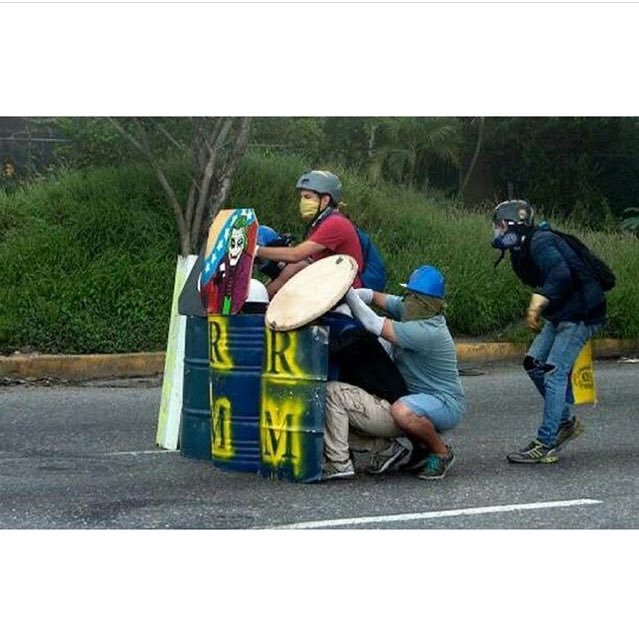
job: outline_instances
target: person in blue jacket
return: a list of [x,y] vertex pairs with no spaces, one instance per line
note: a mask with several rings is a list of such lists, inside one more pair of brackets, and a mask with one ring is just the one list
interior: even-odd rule
[[539,331],[524,358],[523,367],[544,399],[543,414],[536,438],[523,448],[506,455],[509,461],[515,463],[549,463],[558,461],[557,451],[566,443],[582,434],[585,427],[575,416],[571,416],[572,392],[569,381],[572,368],[583,346],[605,323],[607,310],[605,295],[595,275],[588,270],[566,241],[549,229],[534,226],[534,210],[526,200],[509,200],[499,204],[493,211],[493,247],[503,251],[499,261],[508,250],[513,271],[523,283],[534,288],[526,315],[526,324],[531,330]]

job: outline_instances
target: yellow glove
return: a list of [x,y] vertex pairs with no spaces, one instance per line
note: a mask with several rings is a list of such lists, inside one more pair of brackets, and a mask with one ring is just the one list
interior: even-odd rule
[[533,293],[527,311],[525,321],[526,325],[532,330],[538,331],[542,326],[541,311],[547,306],[549,302],[548,298],[536,293]]

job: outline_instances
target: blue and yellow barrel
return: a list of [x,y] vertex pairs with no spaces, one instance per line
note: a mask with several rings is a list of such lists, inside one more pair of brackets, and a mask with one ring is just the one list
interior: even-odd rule
[[264,314],[244,315],[208,315],[210,376],[210,402],[211,452],[214,465],[220,469],[257,473],[260,466],[260,389],[264,351]]
[[264,366],[261,381],[261,402],[259,428],[260,434],[260,473],[264,476],[303,482],[317,481],[320,477],[322,466],[326,385],[328,366],[328,342],[329,328],[321,325],[312,325],[291,331],[278,332],[265,328],[265,343]]
[[182,414],[179,442],[181,454],[188,457],[211,460],[211,430],[209,394],[209,359],[208,324],[207,317],[187,316],[186,323]]

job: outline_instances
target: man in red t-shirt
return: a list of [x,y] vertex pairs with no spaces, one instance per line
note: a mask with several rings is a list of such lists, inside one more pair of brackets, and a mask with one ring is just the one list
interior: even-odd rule
[[293,247],[257,246],[255,256],[260,259],[286,263],[280,274],[266,286],[271,298],[287,280],[311,262],[336,254],[348,254],[356,260],[359,272],[355,279],[354,287],[362,287],[360,275],[364,267],[361,245],[354,225],[337,208],[342,196],[342,186],[338,177],[327,171],[314,170],[301,176],[296,186],[300,194],[300,216],[311,224],[304,242]]

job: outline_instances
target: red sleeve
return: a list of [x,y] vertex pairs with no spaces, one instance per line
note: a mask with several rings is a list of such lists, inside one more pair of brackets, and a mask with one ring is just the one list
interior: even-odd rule
[[352,225],[348,220],[340,216],[331,216],[321,223],[311,234],[308,239],[321,245],[335,253],[343,252],[344,246],[352,244],[352,240],[356,238],[356,234]]
[[[363,259],[360,242],[355,228],[351,222],[344,217],[335,215],[328,218],[324,221],[309,235],[307,239],[325,247],[325,249],[314,255],[312,259],[317,260],[339,253],[350,255],[356,260],[358,267],[358,272],[361,273],[363,269]],[[361,287],[362,284],[358,274],[354,283],[354,287]]]

